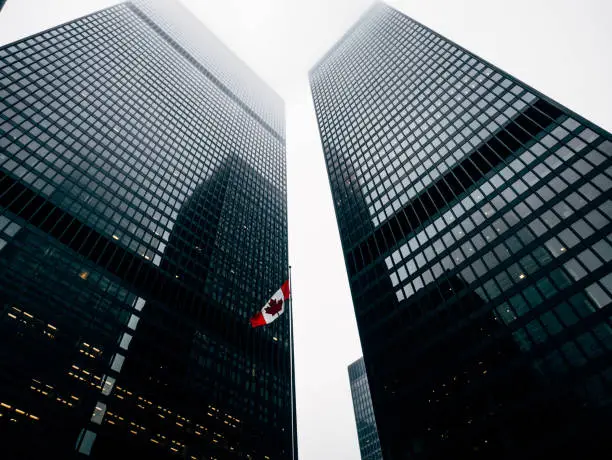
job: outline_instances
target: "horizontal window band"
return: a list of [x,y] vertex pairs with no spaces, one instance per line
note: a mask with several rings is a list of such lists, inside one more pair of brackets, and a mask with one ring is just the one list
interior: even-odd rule
[[[226,343],[231,343],[239,349],[249,349],[251,339],[251,328],[240,318],[222,306],[196,292],[181,279],[176,279],[139,255],[118,244],[111,238],[98,232],[66,211],[59,208],[4,171],[0,171],[0,208],[6,209],[56,240],[86,259],[119,278],[136,294],[152,302],[191,327],[201,327],[208,333]],[[269,339],[267,345],[272,351],[282,353],[282,349]],[[289,363],[281,360],[280,370],[289,374]]]
[[386,253],[413,232],[451,203],[456,202],[466,192],[485,177],[492,170],[547,128],[553,121],[563,115],[562,111],[546,101],[540,99],[500,129],[463,160],[433,184],[424,190],[393,216],[380,226],[364,241],[347,253],[347,264],[350,276],[354,276],[382,255]]

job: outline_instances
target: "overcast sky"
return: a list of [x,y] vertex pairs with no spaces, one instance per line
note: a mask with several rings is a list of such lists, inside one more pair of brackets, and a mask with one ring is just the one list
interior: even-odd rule
[[[361,353],[330,192],[307,79],[308,70],[373,1],[366,0],[182,0],[208,27],[286,100],[287,128],[290,263],[293,267],[294,312],[299,445],[301,460],[359,460],[359,455],[346,366],[359,357]],[[608,130],[612,130],[612,26],[612,3],[608,0],[515,0],[511,2],[484,0],[395,0],[390,4]],[[118,2],[111,0],[8,0],[0,16],[0,45]]]

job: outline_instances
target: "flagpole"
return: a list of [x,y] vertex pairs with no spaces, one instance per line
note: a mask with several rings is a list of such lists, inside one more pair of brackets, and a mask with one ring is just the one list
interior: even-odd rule
[[292,453],[292,460],[296,460],[295,451],[296,436],[295,423],[296,423],[295,416],[296,407],[295,394],[295,380],[294,375],[295,371],[294,366],[294,351],[293,318],[293,287],[291,279],[291,265],[289,265],[289,282],[290,294],[289,299],[290,305],[289,309],[290,331],[290,356],[291,378],[291,431]]

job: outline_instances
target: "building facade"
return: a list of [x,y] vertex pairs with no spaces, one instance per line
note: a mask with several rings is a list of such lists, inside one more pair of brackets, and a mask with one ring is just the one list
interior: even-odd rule
[[251,329],[249,319],[288,277],[284,102],[177,2],[147,0],[122,3],[0,48],[0,434],[2,458],[91,458],[292,459],[295,430],[292,387],[291,332],[289,314],[265,328]]
[[372,403],[372,401],[363,357],[348,366],[348,371],[359,442],[361,457],[362,460],[382,460],[382,456]]
[[381,2],[373,6],[309,73],[312,92],[359,330],[384,460],[462,458],[535,458],[543,455],[594,458],[611,443],[603,428],[611,423],[612,333],[610,322],[612,287],[612,135],[464,49]]

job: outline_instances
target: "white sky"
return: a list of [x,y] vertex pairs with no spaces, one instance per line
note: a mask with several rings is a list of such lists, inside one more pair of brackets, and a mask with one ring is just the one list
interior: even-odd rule
[[[226,44],[286,100],[287,128],[290,263],[293,267],[293,282],[299,451],[301,460],[359,460],[359,453],[346,366],[361,355],[360,346],[323,157],[306,74],[312,66],[372,2],[367,0],[182,0]],[[612,130],[612,28],[608,26],[612,17],[612,3],[608,0],[515,0],[511,2],[484,0],[391,0],[390,4],[582,115],[608,130]],[[118,2],[113,0],[9,0],[0,15],[0,45]]]

